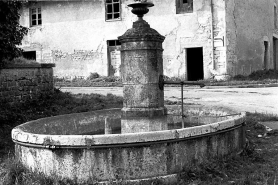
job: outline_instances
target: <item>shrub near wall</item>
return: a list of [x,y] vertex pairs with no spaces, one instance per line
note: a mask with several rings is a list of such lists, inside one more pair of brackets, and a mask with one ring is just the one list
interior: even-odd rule
[[0,102],[7,102],[11,103],[16,102],[23,102],[29,99],[33,99],[37,97],[48,93],[53,92],[54,88],[53,81],[53,67],[55,67],[55,64],[43,64],[35,63],[33,64],[11,64],[6,66],[2,69],[0,69]]

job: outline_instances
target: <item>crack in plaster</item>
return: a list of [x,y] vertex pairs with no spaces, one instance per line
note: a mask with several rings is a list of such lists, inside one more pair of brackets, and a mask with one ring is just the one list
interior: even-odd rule
[[175,35],[176,36],[175,39],[175,44],[177,40],[177,36],[178,30],[181,26],[181,24],[179,20],[177,20],[179,19],[175,17],[175,20],[178,24],[176,27],[171,30],[168,34],[166,32],[165,36],[167,39],[167,36],[171,35]]
[[103,64],[104,62],[104,60],[102,52],[104,47],[104,45],[102,44],[105,40],[104,37],[97,47],[96,52],[96,54],[97,52],[99,56],[100,54],[100,59],[102,62]]
[[178,75],[180,78],[181,74],[180,76],[184,62],[183,64],[183,61],[179,60],[180,56],[183,52],[181,52],[177,55],[176,59],[178,59],[176,60],[180,62],[178,70]]
[[[174,17],[176,22],[178,25],[172,29],[172,30],[165,34],[165,38],[167,38],[169,36],[174,35],[175,37],[175,45],[177,45],[178,36],[176,35],[178,35],[178,31],[181,27],[181,23],[177,17]],[[181,54],[183,53],[181,48],[179,48],[179,53],[175,58],[179,63],[178,71],[178,75],[179,77],[181,72],[179,71],[182,71],[183,61],[179,60]],[[181,43],[178,45],[181,46]],[[180,43],[180,40],[179,41]]]

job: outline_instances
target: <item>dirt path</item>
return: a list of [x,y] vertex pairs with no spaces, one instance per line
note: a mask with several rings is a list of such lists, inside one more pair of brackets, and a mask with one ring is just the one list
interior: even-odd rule
[[[227,107],[239,111],[259,112],[261,113],[278,114],[278,87],[258,88],[228,88],[222,87],[210,89],[210,88],[188,87],[184,87],[184,102],[204,105],[211,105]],[[73,87],[65,88],[65,87],[60,89],[65,92],[70,92],[74,94],[81,93],[87,93],[85,94],[94,93],[105,94],[110,93],[117,95],[122,96],[122,87],[85,87],[71,88]],[[181,94],[180,88],[176,87],[165,87],[165,91],[164,96],[166,100],[171,100],[175,101],[180,100]]]

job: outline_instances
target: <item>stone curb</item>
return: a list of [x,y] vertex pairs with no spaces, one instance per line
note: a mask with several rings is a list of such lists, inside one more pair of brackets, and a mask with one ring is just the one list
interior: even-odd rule
[[[112,183],[119,184],[119,183],[126,184],[140,185],[145,184],[156,184],[155,182],[159,183],[163,183],[169,185],[174,185],[178,183],[179,178],[179,174],[172,174],[170,175],[161,176],[157,177],[153,177],[141,179],[130,180],[122,181],[116,182],[118,181],[113,181]],[[107,185],[111,184],[111,182],[107,181],[103,182],[98,182],[97,185]]]
[[[278,87],[278,83],[273,83],[275,84],[252,84],[240,85],[222,86],[220,85],[216,86],[206,86],[202,88],[204,89],[212,89],[229,88],[261,88],[274,87]],[[73,86],[75,87],[67,86],[62,86],[62,88],[91,88],[89,87],[96,88],[107,88],[120,87],[124,87],[121,85],[117,85],[115,86],[111,85],[106,86],[102,85],[98,85],[94,86],[79,86],[81,87]],[[197,86],[184,86],[184,88],[189,89],[193,89],[197,88],[199,89],[201,87]],[[179,86],[167,86],[170,87],[181,87]],[[56,85],[55,87],[58,88],[60,87]]]
[[276,85],[276,83],[274,84],[252,84],[240,85],[224,86],[208,86],[202,87],[205,89],[212,89],[227,88],[259,88],[274,87],[278,87],[278,82]]

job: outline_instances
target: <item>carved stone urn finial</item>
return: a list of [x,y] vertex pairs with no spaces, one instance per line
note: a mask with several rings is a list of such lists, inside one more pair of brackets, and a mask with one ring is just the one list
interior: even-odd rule
[[144,0],[134,0],[137,2],[135,3],[130,4],[127,6],[134,8],[130,11],[134,14],[138,16],[138,20],[144,20],[141,18],[145,15],[143,14],[147,14],[149,11],[148,7],[150,7],[154,6],[154,4],[150,2],[145,1],[147,0],[142,1]]

